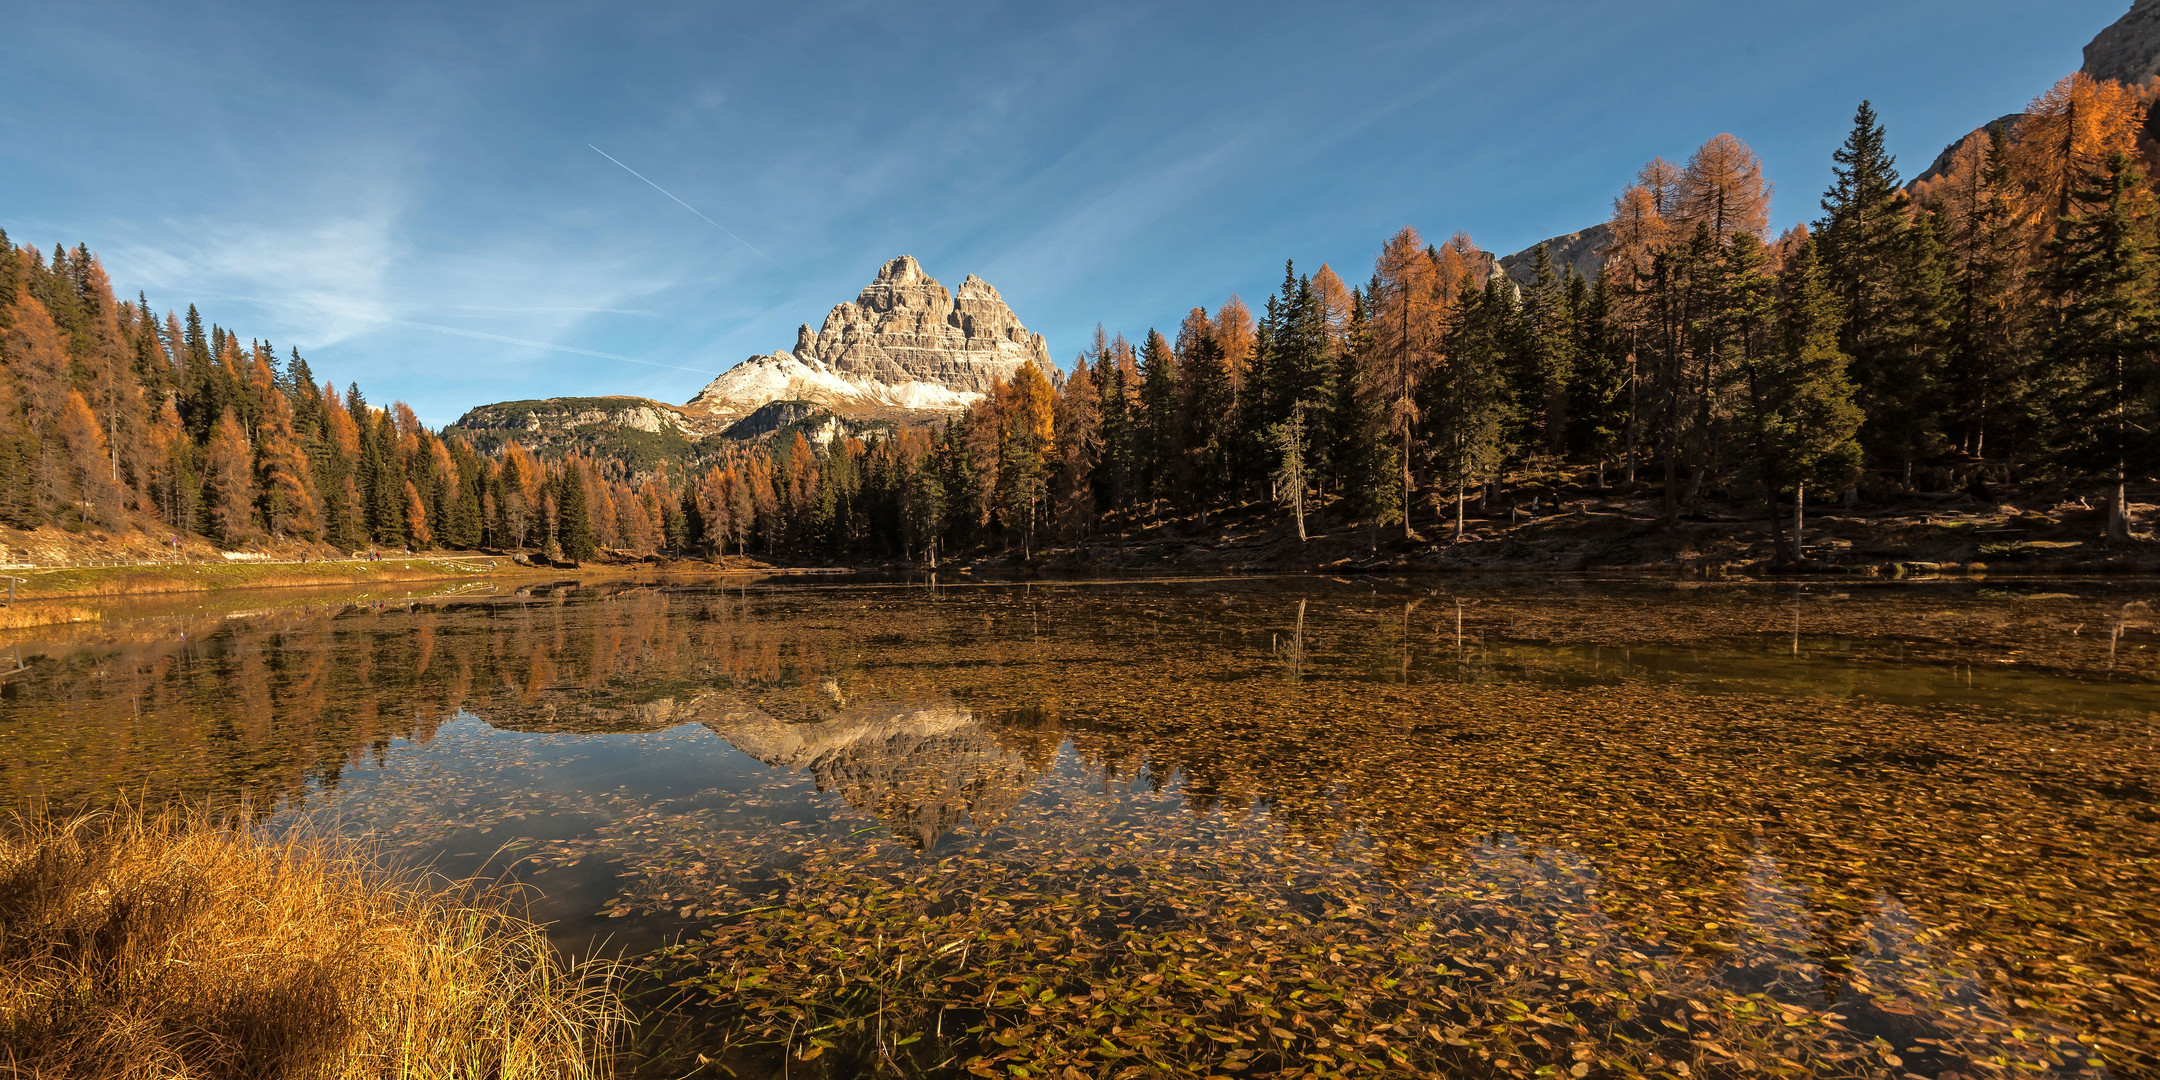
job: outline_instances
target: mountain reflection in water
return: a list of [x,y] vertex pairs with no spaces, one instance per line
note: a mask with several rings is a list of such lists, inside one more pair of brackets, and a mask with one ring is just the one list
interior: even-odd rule
[[[219,620],[139,620],[20,636],[28,670],[0,685],[0,796],[69,806],[128,795],[247,804],[278,822],[324,820],[455,872],[511,867],[572,947],[600,937],[635,951],[680,934],[710,936],[715,1008],[743,1015],[834,991],[769,971],[770,1002],[742,988],[748,957],[865,940],[975,941],[971,951],[887,957],[973,993],[974,1024],[997,1016],[999,941],[1061,944],[1026,962],[1144,967],[1204,950],[1212,971],[1284,972],[1360,1003],[1326,1021],[1447,1055],[1488,1001],[1501,1025],[1577,1016],[1553,1061],[1733,1060],[1796,1053],[1854,1075],[1958,1072],[1991,1055],[2060,1074],[2152,1075],[2159,1038],[2160,814],[2150,777],[2160,665],[2141,593],[2106,586],[1865,588],[1299,581],[972,588],[595,586],[393,608],[298,608]],[[1259,980],[1187,1003],[1215,1018],[1210,1054],[1278,1039],[1316,1054],[1319,1027],[1238,1019]],[[1070,991],[1107,975],[1068,966]],[[1179,1002],[1175,978],[1140,991]],[[1437,1042],[1399,1010],[1428,1011]]]
[[967,818],[979,829],[991,828],[1018,803],[1033,775],[1042,771],[1002,744],[966,710],[952,705],[913,707],[886,702],[840,702],[832,714],[787,722],[721,694],[695,698],[680,714],[701,724],[737,749],[767,765],[806,770],[817,778],[818,791],[837,791],[857,810],[871,814],[920,851],[927,849]]

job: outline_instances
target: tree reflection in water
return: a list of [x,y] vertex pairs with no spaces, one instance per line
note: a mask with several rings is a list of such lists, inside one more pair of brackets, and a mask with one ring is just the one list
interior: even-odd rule
[[[1548,585],[1530,589],[1325,582],[908,588],[577,587],[513,599],[110,624],[90,637],[23,644],[27,670],[6,683],[0,784],[15,802],[93,803],[121,791],[250,806],[276,823],[322,815],[433,859],[498,848],[549,898],[703,941],[651,961],[695,988],[738,1065],[756,1066],[761,1038],[834,1061],[1182,1069],[1244,1068],[1249,1076],[1318,1067],[1513,1072],[1985,1073],[1990,1056],[2060,1072],[2153,1070],[2157,822],[2149,776],[2156,662],[2139,601],[2125,595]],[[565,912],[565,939],[595,930]]]

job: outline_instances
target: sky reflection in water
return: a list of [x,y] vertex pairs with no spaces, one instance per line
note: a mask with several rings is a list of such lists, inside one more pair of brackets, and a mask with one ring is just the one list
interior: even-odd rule
[[[1262,1069],[1297,1054],[1516,1071],[1513,1066],[1778,1071],[1786,1060],[1850,1075],[1971,1072],[1993,1056],[2063,1074],[2152,1075],[2160,825],[2150,780],[2160,661],[2142,592],[2090,587],[1813,588],[1300,580],[1049,586],[576,586],[517,597],[123,622],[21,643],[27,666],[0,697],[0,787],[13,802],[91,803],[119,792],[253,805],[285,822],[331,823],[452,873],[507,873],[525,882],[565,948],[636,954],[686,939],[672,962],[707,975],[713,1005],[748,1039],[771,1009],[833,990],[757,961],[845,923],[878,943],[908,927],[1019,927],[1082,958],[1064,994],[1146,947],[1174,956],[1207,939],[1211,964],[1365,989],[1318,1010],[1260,984],[1191,994],[1216,1031],[1205,1052]],[[979,1024],[1012,989],[991,973],[967,1008]],[[1526,1033],[1501,1049],[1478,1018]]]

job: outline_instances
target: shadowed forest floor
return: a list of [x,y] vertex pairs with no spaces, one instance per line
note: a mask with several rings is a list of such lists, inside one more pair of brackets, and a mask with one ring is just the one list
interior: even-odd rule
[[[1335,508],[1306,514],[1307,539],[1301,541],[1287,509],[1255,501],[1201,518],[1195,515],[1124,525],[1116,516],[1105,519],[1104,532],[1080,544],[983,553],[952,561],[953,570],[1029,567],[1055,571],[1210,570],[1489,570],[1574,572],[1600,570],[1767,572],[1774,562],[1770,527],[1761,507],[1707,502],[1669,522],[1654,484],[1635,489],[1539,488],[1535,513],[1530,492],[1467,507],[1459,541],[1450,505],[1439,515],[1422,506],[1408,538],[1400,524],[1378,528],[1344,520]],[[2104,543],[2102,503],[2060,493],[1913,493],[1849,507],[1826,505],[1806,513],[1804,541],[1808,571],[1876,576],[1940,573],[2135,573],[2160,571],[2160,545],[2149,530],[2160,488],[2131,488],[2129,502],[2136,529],[2131,545],[2112,547]]]

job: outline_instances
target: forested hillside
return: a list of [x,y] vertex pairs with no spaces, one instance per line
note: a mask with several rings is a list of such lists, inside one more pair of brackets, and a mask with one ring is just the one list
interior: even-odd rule
[[514,444],[484,459],[462,441],[439,439],[403,403],[372,407],[356,384],[341,393],[293,350],[281,357],[272,345],[202,321],[196,309],[159,316],[142,300],[118,301],[98,260],[86,249],[16,247],[0,231],[0,525],[112,536],[134,530],[164,534],[199,534],[227,547],[321,545],[343,552],[372,547],[559,547],[574,557],[588,557],[599,543],[653,552],[667,518],[660,501],[679,513],[664,474],[645,476],[634,492],[612,471],[575,456],[545,468]]
[[878,437],[699,443],[694,476],[653,453],[535,459],[507,427],[477,452],[462,435],[429,432],[402,403],[379,409],[318,379],[300,356],[200,320],[117,300],[88,250],[0,248],[0,523],[22,529],[195,531],[222,544],[533,548],[578,560],[605,549],[837,559],[1067,543],[1266,501],[1301,538],[1314,520],[1436,540],[1461,536],[1464,512],[1512,481],[1657,491],[1668,522],[1718,502],[1769,522],[1779,561],[1798,558],[1781,523],[1806,502],[2009,483],[2102,492],[2110,543],[2135,543],[2124,486],[2152,476],[2160,446],[2160,230],[2145,123],[2154,92],[2077,75],[2048,90],[2013,124],[1999,124],[1958,145],[1941,174],[1904,186],[1873,110],[1861,104],[1814,223],[1769,235],[1771,187],[1751,149],[1728,133],[1709,139],[1683,165],[1655,159],[1616,194],[1600,271],[1590,280],[1540,255],[1520,286],[1461,232],[1436,245],[1407,227],[1384,243],[1364,284],[1286,263],[1280,288],[1255,314],[1236,297],[1132,340],[1100,329],[1064,378],[1030,364],[951,423]]

